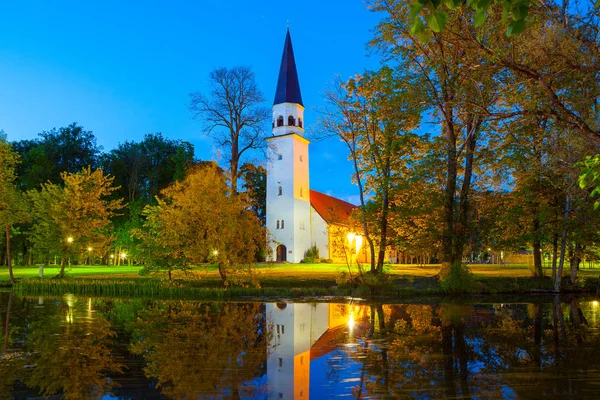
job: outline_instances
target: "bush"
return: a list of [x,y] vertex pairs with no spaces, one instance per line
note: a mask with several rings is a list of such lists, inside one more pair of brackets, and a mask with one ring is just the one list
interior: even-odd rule
[[472,273],[466,264],[458,263],[451,264],[443,263],[440,275],[440,286],[442,290],[448,293],[467,293],[471,292],[473,283],[473,277]]
[[327,259],[323,258],[319,261],[322,263],[326,263],[330,264],[334,262],[333,261],[332,259]]
[[320,260],[319,254],[319,250],[315,243],[313,245],[306,250],[304,256],[304,262],[306,263],[310,263],[319,262]]

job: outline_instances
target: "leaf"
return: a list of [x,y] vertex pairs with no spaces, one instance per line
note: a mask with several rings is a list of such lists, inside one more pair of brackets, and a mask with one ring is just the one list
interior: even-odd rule
[[444,3],[448,9],[453,10],[453,11],[458,9],[458,7],[460,4],[460,0],[445,0]]
[[511,10],[512,19],[515,21],[524,21],[528,13],[528,10],[529,6],[527,1],[517,0],[512,3]]
[[425,29],[425,27],[421,19],[419,18],[418,18],[414,20],[412,25],[411,28],[411,34],[417,36],[422,33]]
[[508,20],[511,14],[511,2],[508,0],[504,0],[503,3],[502,22],[503,24],[507,23]]
[[487,18],[487,11],[483,9],[478,9],[476,12],[474,21],[475,25],[475,27],[479,27],[483,25]]
[[410,8],[410,19],[411,21],[415,19],[419,14],[423,8],[423,3],[422,5],[419,1],[415,1],[411,3]]
[[445,11],[437,9],[431,14],[427,18],[427,22],[433,32],[441,32],[444,28],[446,24],[448,15]]
[[516,21],[511,21],[509,24],[507,31],[507,36],[512,36],[517,35],[521,33],[525,30],[525,20],[520,20]]

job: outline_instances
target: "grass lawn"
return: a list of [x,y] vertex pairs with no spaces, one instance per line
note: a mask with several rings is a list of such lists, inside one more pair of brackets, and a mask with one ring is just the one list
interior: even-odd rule
[[[314,285],[318,286],[335,284],[336,279],[342,271],[348,272],[346,265],[342,264],[331,264],[318,263],[314,264],[261,264],[256,269],[259,280],[267,286],[279,282],[287,286],[295,283],[304,286]],[[113,278],[145,279],[137,275],[142,266],[72,266],[67,272],[67,277],[102,279],[103,278]],[[498,277],[509,278],[530,277],[530,272],[527,265],[510,265],[474,264],[469,266],[477,279]],[[439,271],[440,265],[412,265],[394,265],[386,266],[386,270],[395,278],[409,279],[416,278],[429,278],[435,276]],[[205,280],[207,284],[211,282],[220,280],[216,267],[212,267],[195,269],[194,274],[196,279]],[[39,273],[38,265],[34,267],[14,267],[13,272],[16,278],[24,279],[37,278]],[[600,277],[600,268],[581,268],[578,273],[580,277]],[[57,275],[61,268],[52,266],[44,268],[44,279],[49,279]],[[8,270],[3,266],[0,270],[0,281],[8,281]],[[551,270],[547,268],[543,270],[547,276],[551,276]],[[356,273],[356,268],[351,272]],[[569,271],[565,269],[565,275]]]

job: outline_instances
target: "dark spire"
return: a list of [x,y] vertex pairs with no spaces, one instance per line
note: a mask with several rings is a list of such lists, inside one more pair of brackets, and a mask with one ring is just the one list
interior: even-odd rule
[[278,104],[287,102],[303,105],[298,77],[293,50],[290,33],[288,28],[285,42],[276,91],[274,104]]

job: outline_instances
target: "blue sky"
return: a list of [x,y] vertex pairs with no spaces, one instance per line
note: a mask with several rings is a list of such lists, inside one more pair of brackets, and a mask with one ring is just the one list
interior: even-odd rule
[[[323,106],[322,92],[337,74],[345,79],[368,68],[378,68],[378,58],[367,54],[366,45],[380,16],[369,11],[361,0],[285,2],[272,0],[260,1],[78,1],[8,1],[0,3],[0,129],[4,129],[10,140],[31,139],[42,131],[76,122],[95,133],[99,144],[107,151],[126,140],[140,140],[146,133],[161,132],[168,137],[193,142],[199,159],[216,159],[216,152],[211,139],[202,135],[200,123],[191,119],[187,106],[189,93],[197,90],[206,91],[209,71],[221,66],[250,65],[256,73],[257,80],[271,106],[273,98],[288,19],[289,21],[305,108],[305,121],[308,128],[317,121],[315,109]],[[351,184],[351,168],[343,146],[336,138],[311,144],[310,167],[312,188],[357,203],[356,189]],[[254,161],[262,161],[258,154]]]

